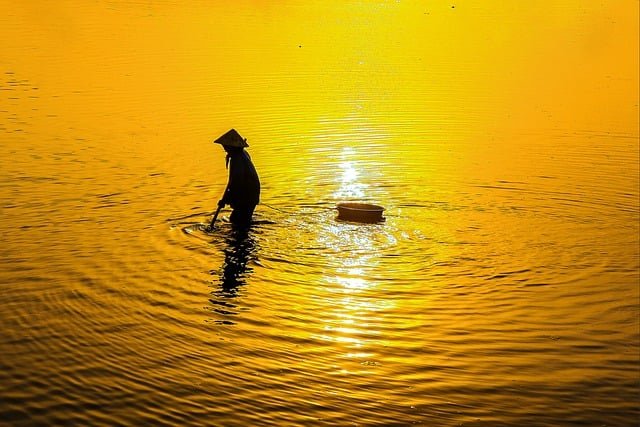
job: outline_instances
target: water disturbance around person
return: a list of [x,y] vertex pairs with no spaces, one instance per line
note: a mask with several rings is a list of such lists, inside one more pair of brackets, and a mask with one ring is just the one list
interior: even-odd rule
[[218,207],[208,228],[212,229],[220,210],[227,205],[231,205],[232,211],[230,221],[234,226],[245,227],[250,225],[254,209],[259,202],[260,192],[260,181],[254,165],[245,149],[248,145],[246,141],[235,129],[231,129],[213,142],[221,145],[226,152],[226,166],[229,171],[228,183],[222,197],[218,202]]

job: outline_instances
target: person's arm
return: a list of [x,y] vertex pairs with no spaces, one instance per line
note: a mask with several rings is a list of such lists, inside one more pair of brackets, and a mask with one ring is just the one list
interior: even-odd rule
[[231,159],[229,167],[229,176],[227,185],[222,197],[218,202],[218,206],[221,208],[232,203],[234,195],[238,182],[238,172],[239,174],[238,166],[235,161]]
[[219,201],[218,202],[218,206],[219,208],[223,208],[224,206],[232,204],[231,203],[231,197],[232,193],[231,186],[231,179],[230,179],[228,184],[223,195]]
[[221,198],[218,202],[218,207],[221,208],[231,203],[229,202],[230,198],[229,196],[230,194],[230,188],[229,184],[228,184],[226,189]]

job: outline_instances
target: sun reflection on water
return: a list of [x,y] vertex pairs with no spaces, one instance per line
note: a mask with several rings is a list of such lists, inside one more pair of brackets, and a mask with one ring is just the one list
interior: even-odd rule
[[353,160],[356,151],[351,147],[344,147],[339,155],[341,160],[338,165],[340,169],[338,184],[338,188],[334,195],[337,200],[346,199],[355,199],[364,197],[367,186],[359,180],[360,174],[357,161]]
[[[343,286],[343,290],[346,294],[353,291],[366,289],[369,287],[369,283],[361,277],[344,277],[336,276],[335,279],[337,283]],[[361,273],[362,269],[352,269],[352,274],[356,274]]]
[[[333,351],[337,353],[341,362],[336,366],[335,374],[342,375],[358,374],[363,375],[373,373],[372,368],[378,365],[376,358],[383,343],[383,329],[384,313],[393,308],[394,303],[380,297],[379,282],[371,274],[379,267],[380,259],[377,254],[375,230],[355,224],[341,223],[326,225],[318,235],[318,243],[331,249],[333,268],[325,273],[322,282],[326,291],[324,302],[326,309],[317,339],[331,344]],[[342,184],[341,191],[346,191],[357,179],[358,173],[353,163],[344,163],[343,174],[335,178]]]

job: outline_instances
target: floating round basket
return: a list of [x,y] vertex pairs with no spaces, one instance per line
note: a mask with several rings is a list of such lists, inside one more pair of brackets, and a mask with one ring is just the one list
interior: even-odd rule
[[337,219],[356,222],[367,223],[375,223],[384,221],[383,215],[384,208],[381,206],[371,204],[359,203],[353,203],[349,202],[347,203],[340,203],[337,205],[338,213]]

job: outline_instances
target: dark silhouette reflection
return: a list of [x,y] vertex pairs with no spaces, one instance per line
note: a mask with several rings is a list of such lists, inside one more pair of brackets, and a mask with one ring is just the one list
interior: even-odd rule
[[249,264],[251,261],[256,260],[257,245],[249,227],[245,227],[233,226],[232,231],[226,239],[226,246],[224,250],[225,256],[224,262],[220,270],[214,273],[220,274],[220,288],[214,292],[214,295],[225,297],[235,297],[239,287],[244,285],[248,276],[253,272],[253,268]]

